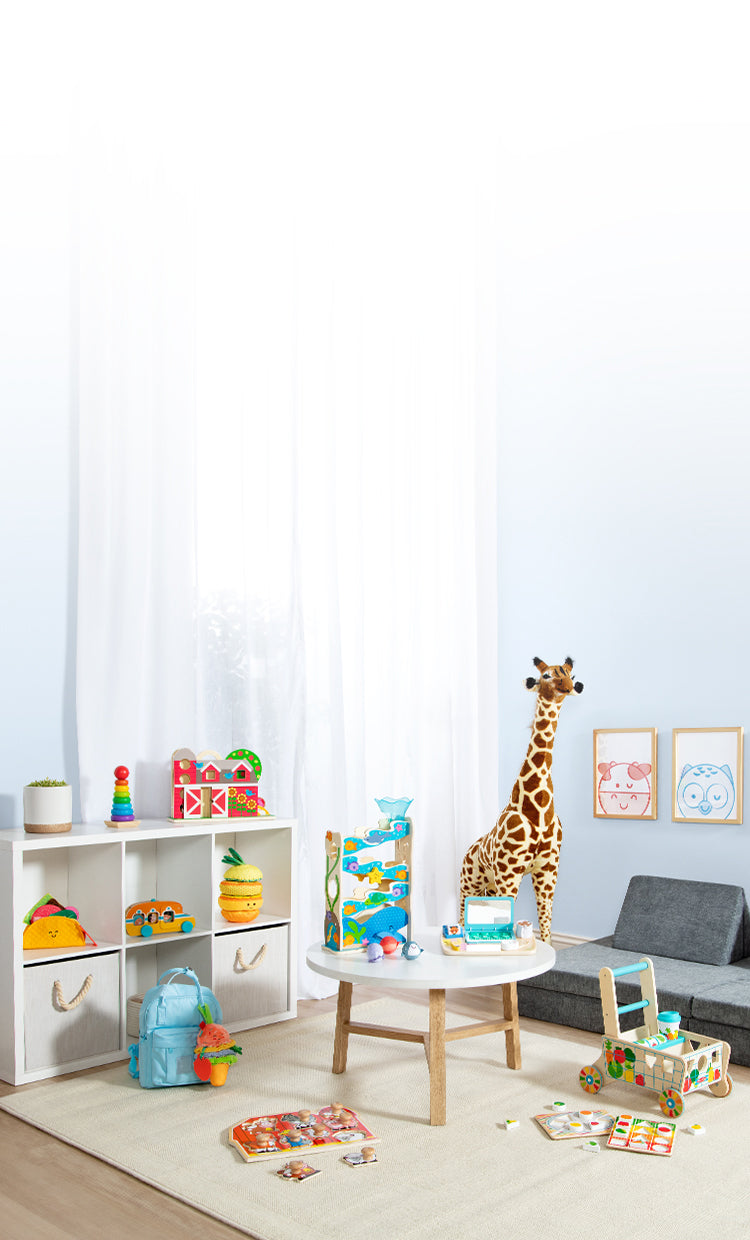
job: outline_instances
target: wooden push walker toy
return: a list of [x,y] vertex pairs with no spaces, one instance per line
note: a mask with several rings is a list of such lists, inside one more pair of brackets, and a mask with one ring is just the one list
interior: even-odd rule
[[[620,1079],[657,1093],[661,1110],[670,1120],[682,1114],[684,1095],[707,1088],[714,1096],[725,1097],[730,1093],[733,1084],[728,1072],[730,1048],[728,1043],[679,1029],[677,1037],[665,1041],[659,1034],[657,1023],[658,1008],[652,960],[644,958],[633,965],[612,969],[605,967],[599,971],[604,1027],[601,1055],[594,1064],[581,1069],[579,1080],[581,1086],[587,1093],[599,1093],[607,1081]],[[640,973],[641,1001],[617,1006],[615,979],[634,973]],[[645,1021],[641,1027],[621,1032],[619,1015],[640,1009],[644,1011]]]

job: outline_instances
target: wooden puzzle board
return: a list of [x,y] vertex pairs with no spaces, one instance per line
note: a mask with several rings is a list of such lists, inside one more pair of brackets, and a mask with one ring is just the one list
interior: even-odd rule
[[275,1157],[304,1156],[334,1149],[342,1151],[353,1143],[379,1141],[354,1111],[342,1107],[337,1115],[332,1106],[326,1106],[315,1112],[290,1112],[248,1118],[235,1125],[229,1132],[230,1143],[235,1146],[247,1163]]
[[619,1114],[616,1118],[607,1143],[608,1147],[629,1150],[633,1152],[668,1156],[672,1153],[676,1131],[676,1125],[664,1120],[655,1121],[634,1116],[630,1114]]
[[565,1112],[545,1113],[533,1117],[551,1139],[556,1140],[575,1138],[588,1138],[606,1135],[610,1132],[614,1123],[614,1116],[602,1110],[591,1110],[590,1117],[582,1116],[579,1111],[570,1110]]

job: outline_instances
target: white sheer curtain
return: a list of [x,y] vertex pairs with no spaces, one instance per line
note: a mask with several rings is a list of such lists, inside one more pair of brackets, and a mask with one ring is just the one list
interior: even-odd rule
[[[449,21],[439,8],[339,5],[218,6],[203,23],[199,9],[183,5],[173,25],[171,6],[149,9],[148,40],[130,14],[118,30],[93,10],[87,37],[119,54],[86,61],[80,87],[80,555],[77,696],[83,813],[94,820],[108,811],[115,764],[130,765],[138,815],[167,815],[167,757],[176,746],[254,749],[264,764],[261,791],[271,812],[300,819],[300,948],[322,933],[324,833],[373,823],[376,795],[413,796],[415,928],[455,917],[458,868],[465,847],[491,823],[497,807],[496,401],[494,360],[493,150],[490,57],[477,23]],[[329,993],[330,985],[302,970],[302,994]]]

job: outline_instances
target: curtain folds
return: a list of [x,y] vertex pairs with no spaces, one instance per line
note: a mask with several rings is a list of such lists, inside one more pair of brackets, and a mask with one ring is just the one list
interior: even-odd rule
[[[331,55],[325,20],[306,26],[302,11],[290,37],[266,15],[243,43],[187,27],[167,68],[157,53],[170,34],[156,22],[147,54],[133,41],[138,92],[121,76],[89,66],[81,81],[79,127],[79,266],[80,516],[77,699],[83,816],[94,821],[109,810],[114,765],[128,764],[139,817],[168,815],[168,756],[177,746],[254,749],[263,761],[262,793],[271,812],[300,819],[300,949],[323,931],[323,835],[374,824],[377,796],[413,796],[415,928],[455,918],[458,870],[464,849],[493,822],[497,805],[497,485],[493,219],[495,154],[479,69],[448,25],[437,29],[428,61],[416,22],[391,43],[387,29],[370,30],[366,58],[355,41],[346,61]],[[329,994],[331,984],[302,970],[302,995]],[[240,73],[244,48],[254,71]]]

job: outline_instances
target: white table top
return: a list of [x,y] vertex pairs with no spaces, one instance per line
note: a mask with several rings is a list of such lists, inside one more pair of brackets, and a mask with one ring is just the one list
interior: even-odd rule
[[370,964],[364,954],[348,952],[335,953],[325,950],[320,943],[312,946],[306,952],[307,965],[315,972],[342,981],[407,989],[455,989],[499,984],[522,980],[545,972],[554,966],[556,955],[555,950],[546,943],[538,942],[536,952],[531,955],[517,955],[510,952],[495,956],[474,956],[459,952],[448,956],[442,952],[439,930],[431,929],[416,935],[416,940],[424,950],[415,960],[407,960],[399,954]]

